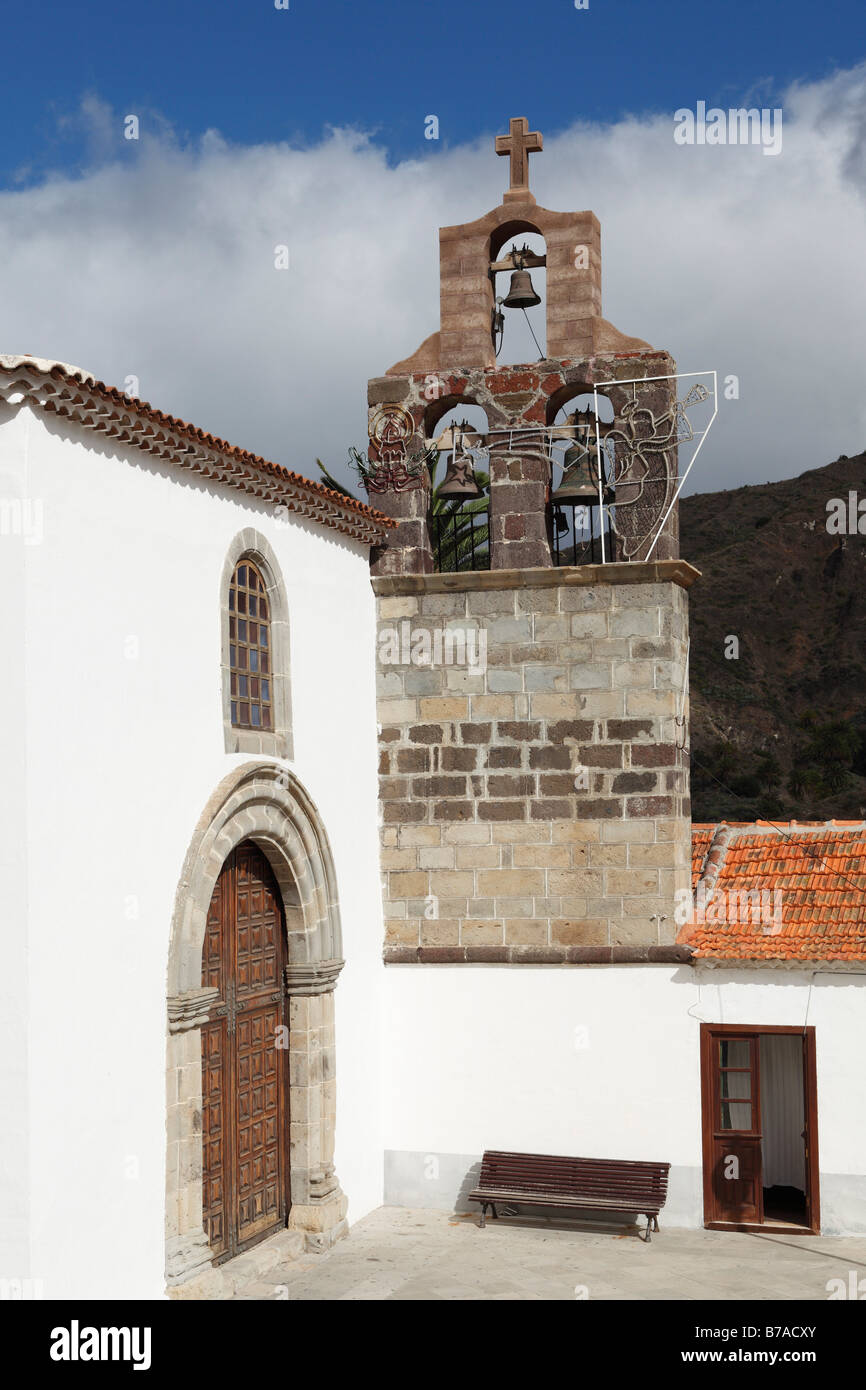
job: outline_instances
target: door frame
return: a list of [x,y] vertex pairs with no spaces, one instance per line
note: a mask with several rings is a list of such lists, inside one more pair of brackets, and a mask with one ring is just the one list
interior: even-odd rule
[[205,805],[183,861],[172,918],[167,981],[165,1266],[168,1289],[213,1272],[212,1255],[202,1221],[202,1093],[201,1030],[208,1022],[218,991],[201,986],[202,950],[213,887],[229,852],[246,839],[265,852],[280,888],[287,929],[288,962],[284,972],[289,1014],[290,1122],[290,1228],[304,1232],[307,1249],[325,1250],[347,1233],[347,1201],[334,1168],[337,1069],[334,1027],[334,990],[343,965],[340,915],[334,859],[320,814],[298,778],[280,764],[248,762],[227,773]]
[[[727,1024],[701,1022],[700,1033],[701,1110],[704,1227],[708,1229],[754,1231],[777,1233],[820,1234],[820,1194],[818,1138],[816,1031],[814,1026],[799,1027],[795,1026]],[[759,1038],[763,1034],[783,1034],[800,1036],[803,1041],[803,1066],[807,1225],[800,1227],[762,1222],[727,1222],[717,1218],[712,1180],[714,1119],[713,1106],[713,1073],[714,1059],[713,1040],[720,1036],[746,1036]],[[760,1086],[760,1069],[758,1064],[758,1082]]]

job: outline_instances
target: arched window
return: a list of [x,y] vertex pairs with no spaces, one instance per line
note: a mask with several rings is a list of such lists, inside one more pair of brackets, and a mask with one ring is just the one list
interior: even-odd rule
[[272,726],[270,615],[265,583],[257,567],[248,559],[235,566],[229,593],[230,679],[232,727],[269,731]]
[[223,568],[220,593],[222,705],[225,751],[231,753],[258,753],[290,759],[292,755],[290,672],[291,651],[287,597],[276,554],[266,538],[253,528],[245,528],[230,544]]

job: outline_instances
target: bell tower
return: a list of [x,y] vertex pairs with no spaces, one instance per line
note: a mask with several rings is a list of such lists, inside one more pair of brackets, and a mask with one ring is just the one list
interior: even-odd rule
[[[682,958],[675,917],[676,892],[688,885],[690,820],[687,753],[687,590],[697,573],[678,558],[677,459],[688,404],[677,400],[676,367],[670,355],[620,331],[601,316],[601,238],[593,212],[559,212],[539,207],[529,187],[529,160],[543,150],[543,137],[521,116],[495,142],[496,154],[509,159],[510,179],[501,204],[476,220],[440,229],[440,326],[409,356],[369,382],[368,493],[398,523],[371,563],[379,608],[382,844],[389,960],[561,963]],[[539,302],[531,275],[544,267],[546,351],[537,361],[501,366],[496,357],[511,317]],[[457,420],[470,406],[485,414],[484,427]],[[515,243],[525,236],[544,239],[544,254]],[[435,471],[448,459],[445,487]],[[464,659],[451,660],[459,637]]]

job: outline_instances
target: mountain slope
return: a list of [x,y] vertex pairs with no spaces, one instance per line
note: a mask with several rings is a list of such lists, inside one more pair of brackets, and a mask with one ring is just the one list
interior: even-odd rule
[[[863,815],[866,792],[866,534],[829,534],[827,501],[854,493],[866,500],[866,452],[783,481],[687,497],[680,506],[680,554],[703,573],[690,591],[693,818],[746,820],[757,816],[814,819]],[[725,657],[736,649],[729,638],[738,639],[738,657]]]

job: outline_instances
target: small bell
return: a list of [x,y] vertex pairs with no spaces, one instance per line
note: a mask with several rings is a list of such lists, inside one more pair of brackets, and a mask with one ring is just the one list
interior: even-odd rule
[[448,460],[445,478],[438,489],[438,496],[443,497],[451,497],[476,498],[483,495],[474,477],[474,460],[471,454],[459,454],[454,452]]
[[534,290],[529,271],[525,269],[517,269],[512,273],[509,291],[503,302],[506,308],[528,308],[539,304],[541,300]]

